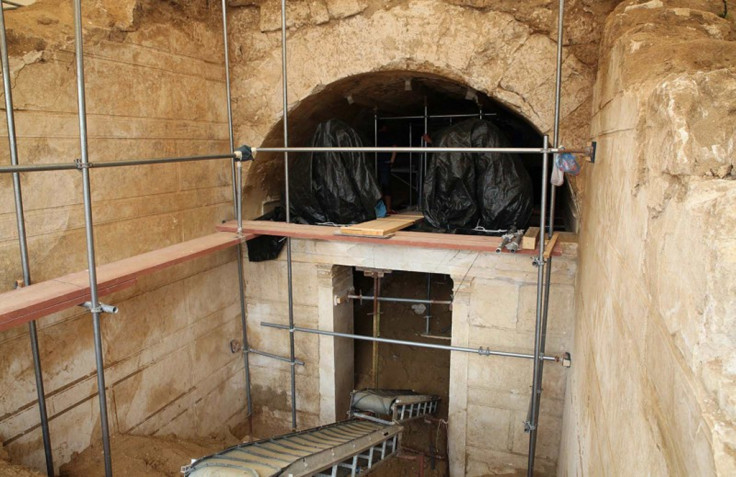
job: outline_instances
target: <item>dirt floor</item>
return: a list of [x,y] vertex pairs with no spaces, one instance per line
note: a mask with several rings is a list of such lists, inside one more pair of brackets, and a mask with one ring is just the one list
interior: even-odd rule
[[[120,476],[162,477],[181,476],[181,467],[190,463],[191,459],[214,453],[237,443],[233,440],[228,442],[211,439],[199,439],[195,441],[182,440],[174,437],[150,437],[126,435],[118,435],[111,438],[113,474]],[[70,462],[62,466],[59,475],[63,477],[83,477],[104,475],[104,464],[101,444],[97,444],[74,456]],[[0,469],[0,477],[6,477],[4,473]],[[26,475],[31,476],[41,475],[33,473]],[[23,476],[27,474],[6,474]]]
[[[409,449],[425,454],[425,475],[447,476],[447,461],[446,422],[448,411],[450,351],[438,350],[381,343],[378,348],[378,388],[412,389],[418,392],[439,395],[441,400],[436,420],[428,421],[420,419],[407,423],[402,438],[402,445],[409,455],[415,455]],[[448,340],[423,337],[425,330],[425,313],[421,305],[381,302],[380,336],[384,337],[439,344],[449,344]],[[427,274],[402,272],[394,272],[381,279],[380,296],[412,298],[427,298]],[[374,387],[372,372],[372,342],[355,341],[355,389]],[[448,305],[433,305],[430,309],[430,335],[450,336],[451,320],[451,311]],[[419,465],[417,460],[393,459],[375,470],[375,476],[418,475]],[[371,335],[373,327],[373,302],[355,302],[355,334]],[[452,292],[452,281],[448,276],[432,274],[430,279],[432,299],[449,300]],[[365,295],[373,295],[373,281],[358,271],[355,275],[355,289]],[[439,456],[430,460],[431,455]]]
[[45,475],[22,466],[13,464],[9,462],[9,457],[7,453],[0,443],[0,477],[44,477]]

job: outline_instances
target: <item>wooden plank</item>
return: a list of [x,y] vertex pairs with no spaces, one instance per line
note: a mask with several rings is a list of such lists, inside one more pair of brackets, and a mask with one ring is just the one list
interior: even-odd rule
[[[121,260],[97,267],[98,290],[100,297],[134,285],[138,277],[236,245],[243,240],[233,233],[216,233],[210,235]],[[0,331],[19,325],[82,303],[90,299],[88,271],[84,270],[8,292],[0,294]]]
[[[495,253],[496,249],[503,239],[499,237],[492,237],[477,235],[470,235],[401,231],[396,232],[393,237],[387,238],[351,236],[335,234],[336,228],[326,226],[306,225],[280,222],[260,221],[244,221],[243,226],[243,232],[248,234],[259,235],[284,236],[293,238],[389,245],[439,249],[463,250]],[[236,226],[234,222],[228,222],[218,226],[217,229],[224,232],[230,232],[235,230]],[[521,250],[515,255],[532,255],[535,251]],[[558,244],[552,255],[561,255],[561,248]]]
[[555,232],[549,240],[547,244],[545,249],[544,256],[545,259],[549,259],[552,254],[559,237],[559,232]]
[[540,231],[540,227],[529,227],[522,238],[522,249],[527,250],[533,250],[537,248]]
[[423,219],[423,216],[411,215],[397,215],[381,218],[358,224],[346,226],[340,228],[340,233],[347,235],[374,236],[384,237],[391,235],[397,231],[408,227]]

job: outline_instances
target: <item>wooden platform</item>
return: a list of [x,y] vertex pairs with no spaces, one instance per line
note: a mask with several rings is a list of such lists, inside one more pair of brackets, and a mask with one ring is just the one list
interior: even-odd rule
[[340,234],[349,235],[388,238],[398,231],[413,225],[418,222],[424,219],[424,215],[410,214],[397,214],[353,225],[340,227]]
[[[100,297],[134,285],[138,277],[236,245],[242,240],[234,233],[216,233],[97,267],[98,289]],[[81,304],[90,299],[90,292],[87,269],[50,280],[0,294],[0,331],[13,327],[55,312]]]
[[[359,236],[341,235],[338,228],[326,226],[307,225],[267,221],[243,221],[243,234],[283,236],[292,238],[348,242],[441,249],[476,251],[483,252],[494,252],[503,239],[498,237],[420,232],[399,231],[389,238],[379,238]],[[235,221],[222,224],[216,228],[224,232],[232,232],[236,230]],[[516,255],[534,255],[537,251],[531,250],[520,250]],[[559,256],[561,252],[561,247],[558,243],[552,252],[552,256]]]

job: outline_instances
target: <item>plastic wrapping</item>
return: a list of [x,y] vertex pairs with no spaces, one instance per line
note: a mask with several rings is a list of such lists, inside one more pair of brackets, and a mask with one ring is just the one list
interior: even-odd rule
[[[275,236],[261,235],[247,241],[246,244],[248,252],[248,258],[250,262],[257,262],[277,259],[285,243],[286,238]],[[285,221],[285,211],[283,207],[276,207],[273,211],[258,218],[255,220],[267,220],[281,222]]]
[[[344,224],[363,222],[376,218],[376,206],[381,197],[381,193],[375,179],[369,170],[364,153],[331,152],[327,153],[313,153],[308,157],[290,157],[290,195],[291,211],[295,219],[308,223],[330,222]],[[318,125],[311,141],[311,147],[362,147],[363,143],[358,132],[340,120],[330,120]]]
[[[478,225],[487,229],[507,229],[511,227],[524,228],[530,219],[533,205],[533,190],[530,177],[517,155],[504,153],[435,153],[430,156],[425,179],[423,211],[426,219],[432,226],[444,230],[453,230],[461,228],[472,228]],[[499,129],[488,121],[474,119],[459,123],[444,130],[435,141],[434,146],[441,147],[509,147],[510,143]]]

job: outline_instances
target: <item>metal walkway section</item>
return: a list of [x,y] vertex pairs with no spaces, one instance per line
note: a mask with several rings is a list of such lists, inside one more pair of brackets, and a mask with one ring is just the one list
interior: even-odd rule
[[[351,393],[350,416],[385,424],[400,423],[426,416],[436,414],[440,398],[435,395],[429,395],[419,394],[411,390],[373,389],[358,390]],[[377,416],[387,416],[391,419],[382,419]]]
[[333,424],[250,443],[243,443],[212,455],[201,458],[182,468],[182,473],[187,477],[257,477],[288,476],[293,477],[318,475],[327,476],[353,476],[369,471],[379,463],[397,453],[403,428],[398,425],[356,420],[348,420]]

